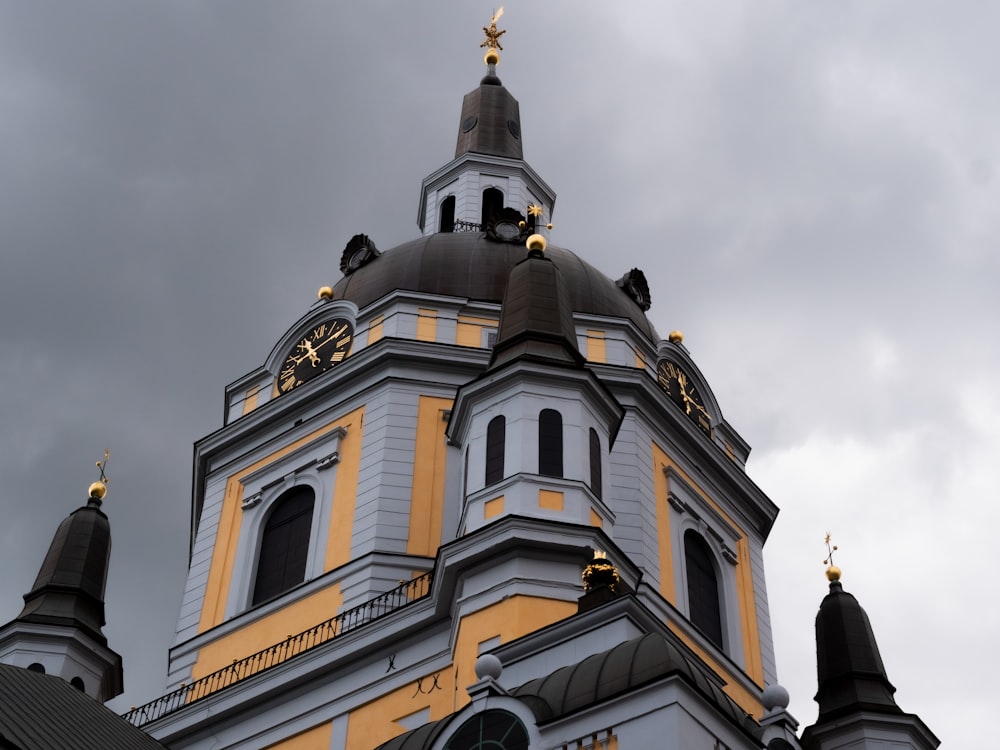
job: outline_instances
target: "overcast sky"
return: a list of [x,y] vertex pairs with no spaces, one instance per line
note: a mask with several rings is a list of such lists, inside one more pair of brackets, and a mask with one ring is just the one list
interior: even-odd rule
[[[552,238],[614,278],[638,266],[651,282],[652,320],[662,335],[679,328],[732,426],[754,447],[747,471],[782,510],[765,550],[779,674],[803,727],[816,717],[813,617],[825,592],[823,534],[833,532],[846,585],[870,616],[900,707],[922,717],[947,747],[977,747],[1000,702],[995,532],[1000,524],[1000,293],[1000,99],[997,95],[999,4],[975,0],[786,0],[595,3],[509,1],[499,76],[520,102],[526,159],[558,193]],[[0,623],[16,616],[58,522],[83,501],[105,446],[112,450],[107,510],[115,536],[105,632],[125,661],[127,693],[111,705],[121,711],[159,696],[186,569],[193,441],[221,427],[224,386],[259,365],[324,284],[336,282],[343,244],[362,231],[384,250],[413,237],[420,180],[452,158],[462,98],[484,75],[479,43],[493,6],[476,2],[166,1],[0,1],[0,475],[2,483]]]

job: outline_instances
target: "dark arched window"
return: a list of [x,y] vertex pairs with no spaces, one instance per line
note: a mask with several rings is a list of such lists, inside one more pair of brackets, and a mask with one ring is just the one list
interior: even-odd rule
[[452,195],[446,198],[441,202],[439,210],[440,217],[439,228],[440,232],[454,232],[456,197]]
[[70,681],[70,685],[82,692],[85,692],[85,685],[82,679],[78,676],[74,676]]
[[489,422],[487,430],[485,480],[486,487],[502,480],[504,476],[505,446],[505,417],[501,415],[495,417]]
[[691,622],[709,638],[719,649],[723,648],[722,622],[718,581],[711,551],[703,538],[695,532],[688,530],[684,536],[685,564],[687,579],[688,598]]
[[538,474],[546,476],[563,477],[563,442],[561,413],[551,409],[545,409],[540,412],[539,419],[539,465]]
[[26,667],[29,670],[41,674],[46,674],[45,667],[41,663],[35,662]]
[[503,192],[496,188],[487,188],[483,191],[482,200],[482,227],[484,231],[489,223],[497,217],[503,208],[504,202]]
[[298,486],[287,491],[276,501],[264,528],[260,545],[260,551],[252,604],[256,605],[273,598],[302,582],[305,575],[314,502],[314,492],[310,487]]
[[589,431],[589,450],[590,472],[590,487],[595,496],[600,499],[602,496],[602,477],[601,448],[600,439],[595,429],[591,428]]
[[501,710],[489,710],[472,717],[462,724],[445,746],[445,750],[528,750],[529,746],[527,730],[521,722],[514,714]]

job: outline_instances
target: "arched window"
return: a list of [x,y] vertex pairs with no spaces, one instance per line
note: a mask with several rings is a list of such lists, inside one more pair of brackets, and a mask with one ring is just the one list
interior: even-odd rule
[[252,604],[256,605],[273,598],[302,582],[305,576],[314,503],[314,492],[310,487],[298,486],[287,491],[275,502],[264,528],[260,545],[260,551]]
[[70,681],[70,685],[82,692],[85,692],[85,685],[82,679],[78,676],[74,676]]
[[685,562],[690,620],[700,630],[719,648],[723,649],[723,639],[719,587],[712,553],[704,539],[694,531],[688,530],[684,536]]
[[456,198],[453,194],[443,200],[440,205],[439,212],[440,217],[439,228],[440,232],[454,232]]
[[496,188],[487,188],[483,191],[482,198],[482,227],[484,231],[490,222],[498,216],[504,205],[504,197],[502,191]]
[[445,746],[445,750],[528,750],[529,746],[527,730],[519,719],[512,713],[501,710],[489,710],[472,717],[462,724]]
[[540,411],[538,440],[539,444],[539,465],[538,474],[546,476],[563,477],[563,442],[561,414],[557,411],[550,409]]
[[29,670],[41,674],[46,674],[45,667],[41,663],[35,662],[26,667]]
[[502,480],[504,476],[505,446],[505,417],[501,415],[493,418],[488,424],[487,433],[486,454],[485,485],[489,486]]
[[603,480],[601,474],[601,440],[597,435],[597,431],[592,426],[590,429],[590,491],[594,493],[599,499],[601,496],[601,487]]

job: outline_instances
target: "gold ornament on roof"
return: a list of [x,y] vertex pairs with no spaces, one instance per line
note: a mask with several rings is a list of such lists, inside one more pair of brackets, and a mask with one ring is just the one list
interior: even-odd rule
[[332,299],[334,295],[332,287],[328,286],[323,286],[319,288],[317,295],[319,299]]
[[836,545],[831,545],[831,536],[829,532],[825,536],[825,541],[828,551],[828,556],[824,559],[823,563],[828,566],[826,572],[826,576],[830,582],[840,581],[841,571],[833,562],[833,553],[839,549]]
[[678,330],[674,330],[668,335],[668,340],[673,343],[682,343],[684,339],[684,336],[682,332]]
[[106,474],[106,466],[110,456],[110,451],[106,449],[104,455],[104,461],[96,461],[96,465],[99,470],[100,476],[99,481],[93,482],[88,489],[88,497],[99,502],[106,496],[107,490],[107,485],[110,481]]
[[493,14],[489,27],[482,27],[486,37],[479,47],[488,47],[484,60],[487,65],[496,65],[501,60],[498,51],[503,49],[502,45],[499,43],[499,39],[507,30],[497,30],[496,23],[503,14],[503,5]]
[[618,571],[612,563],[607,560],[606,551],[594,551],[594,556],[591,562],[584,570],[582,574],[582,579],[586,592],[602,586],[606,586],[613,591],[617,589],[620,579]]

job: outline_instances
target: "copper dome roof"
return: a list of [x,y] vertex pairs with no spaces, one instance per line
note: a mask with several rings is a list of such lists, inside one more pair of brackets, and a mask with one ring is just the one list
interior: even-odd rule
[[[484,233],[456,232],[428,235],[388,250],[340,280],[334,287],[334,298],[350,300],[362,308],[397,290],[401,290],[465,298],[473,301],[502,303],[510,271],[526,255],[524,246],[492,241]],[[573,312],[628,319],[652,342],[659,341],[659,336],[636,302],[612,280],[567,249],[549,245],[545,253],[557,266],[568,284]]]

